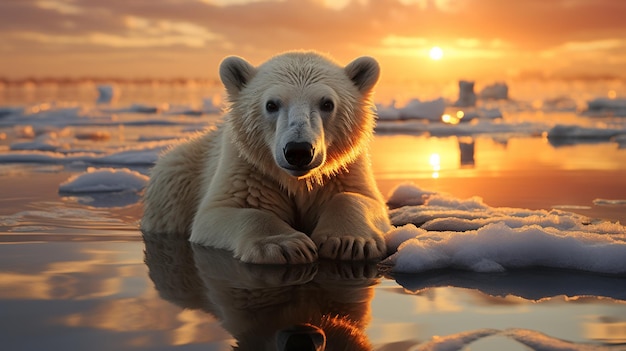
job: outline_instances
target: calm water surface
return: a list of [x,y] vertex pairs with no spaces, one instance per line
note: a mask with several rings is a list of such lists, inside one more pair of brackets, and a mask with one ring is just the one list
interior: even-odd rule
[[[326,262],[294,267],[267,267],[242,264],[223,252],[190,245],[185,241],[165,238],[154,242],[144,242],[137,228],[142,210],[137,198],[102,198],[90,203],[80,198],[58,196],[58,185],[72,175],[85,169],[79,165],[1,164],[0,173],[0,350],[230,350],[236,344],[248,349],[272,349],[274,332],[290,325],[310,321],[353,336],[348,342],[364,345],[376,350],[513,350],[626,349],[626,278],[564,271],[535,270],[490,274],[444,271],[412,275],[390,275],[378,271],[376,265]],[[626,199],[626,151],[611,142],[554,145],[542,136],[515,136],[433,137],[409,134],[377,135],[371,148],[377,180],[384,195],[403,182],[413,182],[426,189],[447,192],[459,197],[482,196],[488,205],[539,209],[564,208],[593,217],[626,223],[626,206],[595,206],[594,199]],[[328,349],[345,340],[328,334]],[[580,118],[571,113],[565,119]],[[138,133],[127,127],[126,133]]]

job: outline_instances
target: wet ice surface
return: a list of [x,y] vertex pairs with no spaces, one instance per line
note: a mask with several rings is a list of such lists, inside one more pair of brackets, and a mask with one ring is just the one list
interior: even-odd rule
[[428,192],[411,185],[402,185],[396,189],[388,200],[390,204],[405,205],[390,211],[391,222],[398,227],[387,234],[387,244],[391,256],[381,263],[396,272],[415,273],[446,268],[455,268],[478,272],[501,272],[507,269],[542,267],[579,270],[610,274],[626,274],[626,227],[617,222],[602,220],[592,221],[584,216],[558,210],[531,210],[515,208],[491,208],[478,197],[462,200],[449,195]]
[[[191,247],[185,241],[143,243],[136,227],[141,214],[140,195],[150,168],[162,150],[219,121],[219,104],[206,100],[163,103],[164,99],[115,102],[117,92],[104,90],[112,98],[99,104],[50,101],[14,104],[0,108],[0,300],[2,349],[128,350],[145,349],[225,350],[250,335],[265,335],[279,329],[277,315],[290,316],[280,323],[297,323],[317,313],[346,316],[374,350],[522,350],[525,346],[543,350],[623,350],[626,337],[624,233],[626,190],[625,126],[622,99],[546,97],[539,103],[524,100],[480,101],[476,107],[451,107],[452,99],[419,99],[434,103],[420,106],[419,101],[383,105],[372,152],[377,181],[393,208],[390,214],[398,229],[388,237],[393,254],[379,272],[376,265],[323,263],[300,267],[250,267],[204,249]],[[250,324],[250,310],[265,318]],[[394,193],[393,188],[408,181],[414,184]],[[440,122],[439,112],[450,115],[451,123]],[[454,125],[458,111],[464,111],[462,120]]]

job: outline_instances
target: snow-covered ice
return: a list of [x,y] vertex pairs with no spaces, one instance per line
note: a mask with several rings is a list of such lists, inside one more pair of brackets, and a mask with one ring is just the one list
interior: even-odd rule
[[507,84],[503,82],[497,82],[486,86],[480,91],[479,96],[482,99],[494,99],[496,100],[503,99],[505,100],[509,98],[509,89]]
[[454,104],[454,106],[461,107],[472,107],[476,105],[476,100],[477,98],[474,89],[475,82],[471,81],[467,81],[461,80],[459,83],[459,95],[458,99]]
[[106,85],[102,84],[104,85],[98,85],[97,88],[98,92],[98,96],[97,103],[100,104],[108,104],[110,103],[119,96],[119,89],[112,85]]
[[70,194],[99,193],[106,192],[119,192],[128,191],[139,192],[144,188],[148,181],[148,177],[135,171],[124,168],[120,169],[108,168],[95,168],[89,167],[86,172],[73,176],[59,185],[59,193]]
[[388,265],[393,272],[412,273],[451,268],[479,272],[500,272],[510,269],[542,267],[577,270],[613,274],[626,274],[626,226],[606,221],[594,222],[583,216],[558,210],[533,210],[513,208],[496,208],[488,206],[479,198],[459,199],[450,195],[434,193],[422,190],[415,186],[405,185],[397,188],[390,198],[390,203],[402,206],[389,211],[391,219],[396,228],[387,234],[387,242],[390,256],[382,265]]
[[591,116],[604,116],[608,115],[622,117],[626,117],[626,99],[614,98],[603,98],[596,98],[587,102],[588,107],[584,114]]
[[445,110],[446,104],[445,100],[441,98],[429,101],[421,101],[418,99],[412,99],[402,107],[398,108],[393,104],[389,106],[382,105],[378,105],[377,111],[379,119],[383,120],[410,119],[422,119],[434,121],[440,121]]

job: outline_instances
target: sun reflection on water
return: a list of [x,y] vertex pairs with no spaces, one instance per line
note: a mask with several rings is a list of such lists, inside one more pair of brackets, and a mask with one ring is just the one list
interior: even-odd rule
[[439,172],[441,169],[441,158],[439,154],[438,153],[434,153],[430,155],[429,160],[429,164],[431,165],[433,172],[431,177],[435,179],[439,178]]

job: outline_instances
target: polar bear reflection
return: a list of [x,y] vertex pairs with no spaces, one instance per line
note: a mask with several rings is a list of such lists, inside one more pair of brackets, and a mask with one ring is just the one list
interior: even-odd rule
[[229,252],[200,246],[181,239],[172,240],[161,238],[157,240],[146,239],[145,261],[149,269],[149,274],[161,297],[183,308],[200,309],[215,316],[226,330],[238,341],[233,350],[322,350],[371,350],[371,345],[363,332],[370,318],[370,302],[373,296],[373,286],[379,282],[375,263],[331,262],[322,261],[314,264],[273,266],[247,264],[233,258]]

